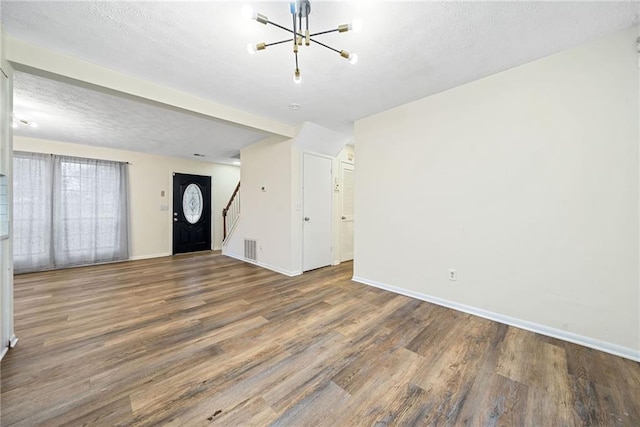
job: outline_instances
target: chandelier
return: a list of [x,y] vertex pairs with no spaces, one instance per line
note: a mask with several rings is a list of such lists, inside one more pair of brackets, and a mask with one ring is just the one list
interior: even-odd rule
[[[299,0],[289,3],[290,11],[292,18],[292,29],[278,24],[269,20],[266,16],[256,12],[249,6],[245,6],[242,10],[242,15],[247,19],[252,19],[265,25],[272,25],[291,34],[291,38],[269,43],[252,43],[248,44],[247,49],[250,54],[254,54],[259,51],[264,50],[268,47],[288,43],[292,43],[295,60],[295,68],[293,80],[296,84],[302,82],[298,58],[299,48],[304,45],[309,47],[311,43],[316,44],[337,53],[342,57],[348,60],[350,64],[355,64],[358,60],[357,54],[342,50],[338,50],[319,41],[314,39],[314,37],[335,32],[343,33],[349,31],[358,32],[361,27],[360,21],[356,20],[349,24],[340,25],[336,28],[320,32],[310,33],[309,26],[309,15],[311,12],[310,0]],[[303,21],[305,26],[303,31]]]

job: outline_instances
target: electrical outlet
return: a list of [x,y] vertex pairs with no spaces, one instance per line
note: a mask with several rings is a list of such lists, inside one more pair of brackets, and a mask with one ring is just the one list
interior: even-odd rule
[[457,271],[454,269],[449,269],[449,280],[452,281],[456,281],[457,279]]

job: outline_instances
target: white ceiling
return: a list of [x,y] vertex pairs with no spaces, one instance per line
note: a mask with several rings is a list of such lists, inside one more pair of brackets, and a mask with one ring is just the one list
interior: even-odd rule
[[[296,86],[292,81],[294,67],[290,44],[275,46],[251,56],[246,51],[246,43],[287,39],[288,34],[274,27],[243,20],[239,14],[244,2],[125,2],[97,1],[17,2],[2,0],[0,16],[9,36],[83,59],[90,62],[295,126],[307,120],[349,135],[354,120],[533,60],[640,23],[640,2],[449,2],[349,1],[331,2],[312,0],[311,32],[321,31],[360,17],[364,24],[362,32],[318,36],[318,40],[337,48],[359,53],[359,62],[353,66],[333,52],[316,45],[301,47],[300,64],[304,83]],[[53,118],[29,133],[43,137],[73,141],[175,155],[189,156],[202,151],[211,161],[258,140],[263,134],[170,110],[126,100],[25,74],[16,74],[15,112]],[[286,1],[272,2],[247,2],[274,21],[288,27],[291,19]],[[302,108],[292,112],[288,104],[299,103]]]

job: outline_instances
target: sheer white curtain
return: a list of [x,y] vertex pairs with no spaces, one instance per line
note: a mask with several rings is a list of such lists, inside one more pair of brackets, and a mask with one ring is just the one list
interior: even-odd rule
[[15,272],[53,268],[53,263],[51,247],[52,209],[51,201],[52,187],[52,163],[50,155],[18,152],[14,152],[13,169],[14,182],[13,209],[13,248],[14,268]]
[[121,260],[128,258],[127,202],[126,197],[126,163],[61,156],[54,156],[54,188],[53,195],[54,217],[53,237],[54,247],[54,261],[56,266],[65,266]]
[[[127,167],[126,163],[52,155],[37,158],[48,161],[50,172],[46,183],[39,191],[43,194],[48,191],[46,198],[33,198],[31,202],[24,201],[25,211],[47,209],[41,205],[48,205],[49,218],[48,229],[38,232],[44,235],[43,240],[48,239],[48,263],[40,262],[33,262],[32,244],[14,234],[14,246],[25,246],[23,259],[14,256],[14,270],[21,272],[121,260],[128,259],[128,190]],[[20,182],[32,180],[31,171],[17,171],[24,166],[14,160],[14,190],[18,194]],[[28,229],[30,221],[29,217],[23,217],[21,211],[14,211],[14,222],[23,221]],[[32,154],[19,153],[13,157],[35,159]],[[37,206],[26,206],[30,203]]]

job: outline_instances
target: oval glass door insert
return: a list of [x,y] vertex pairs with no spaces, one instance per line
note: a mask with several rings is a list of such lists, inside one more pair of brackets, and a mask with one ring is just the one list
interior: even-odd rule
[[183,208],[183,213],[187,222],[194,224],[200,220],[203,210],[203,198],[201,190],[197,184],[191,183],[186,188],[183,194],[183,198],[182,202]]

